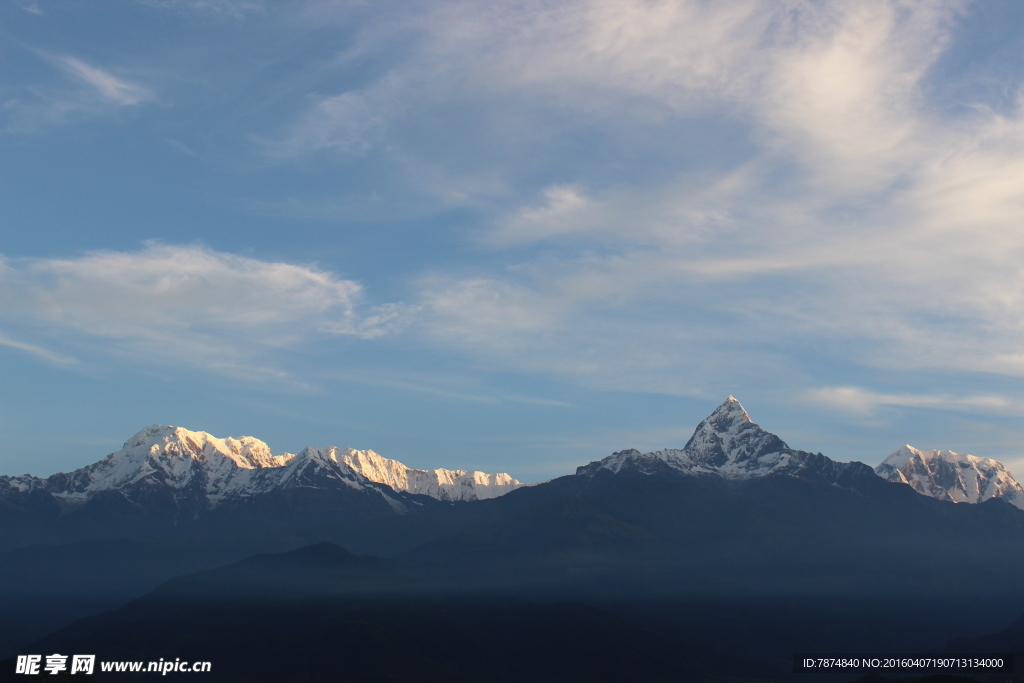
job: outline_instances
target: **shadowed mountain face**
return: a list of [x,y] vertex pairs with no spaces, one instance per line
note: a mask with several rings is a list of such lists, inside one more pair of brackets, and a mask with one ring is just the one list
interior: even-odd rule
[[963,637],[950,641],[947,646],[947,650],[953,652],[972,652],[976,653],[991,652],[1013,652],[1018,653],[1018,657],[1024,656],[1024,613],[1008,626],[1000,631],[982,636],[969,638]]
[[[567,477],[552,483],[563,488],[563,496],[526,506],[503,518],[420,545],[398,557],[420,565],[457,565],[468,575],[525,585],[531,580],[577,594],[723,596],[738,594],[784,596],[929,596],[956,586],[957,595],[1024,594],[1024,582],[1016,569],[1024,563],[1024,514],[999,500],[975,506],[958,506],[920,496],[905,486],[887,483],[870,474],[848,488],[814,477],[771,476],[734,480],[667,470],[656,475],[624,470],[615,473],[605,470],[590,476]],[[527,489],[492,503],[509,511],[513,501],[526,499],[534,492]]]
[[635,597],[629,600],[533,600],[492,589],[482,591],[437,567],[425,570],[389,560],[354,555],[332,544],[324,543],[287,553],[258,555],[223,567],[178,577],[117,609],[79,622],[27,647],[30,652],[91,652],[103,660],[155,661],[159,659],[211,660],[218,681],[330,680],[340,675],[351,681],[631,681],[846,680],[840,677],[792,676],[788,672],[793,651],[878,650],[924,651],[965,624],[937,626],[943,615],[964,606],[955,599],[914,601],[891,596],[884,600],[772,598],[740,595],[714,600]]
[[[991,675],[975,674],[976,679],[985,683],[1021,683],[1024,679],[1024,614],[1018,613],[1017,618],[998,630],[993,629],[986,634],[967,637],[958,637],[950,640],[942,650],[947,653],[968,654],[983,658],[994,653],[1013,656],[1015,664],[1013,674]],[[1010,619],[1005,619],[1002,624],[1008,623]]]
[[491,594],[425,592],[411,587],[417,580],[407,568],[391,561],[355,556],[329,543],[287,553],[257,556],[222,568],[181,577],[114,611],[84,620],[32,646],[46,652],[89,651],[104,659],[152,661],[163,659],[207,660],[214,664],[212,681],[350,680],[355,681],[580,681],[717,681],[696,661],[683,639],[591,606],[568,602],[542,603]]

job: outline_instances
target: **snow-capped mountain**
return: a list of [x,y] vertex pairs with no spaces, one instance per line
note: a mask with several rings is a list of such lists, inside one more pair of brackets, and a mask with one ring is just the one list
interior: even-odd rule
[[919,450],[907,444],[889,456],[875,468],[876,474],[890,481],[908,484],[920,493],[943,500],[956,502],[977,503],[993,498],[1001,498],[1024,510],[1024,489],[1001,463],[995,460],[944,450]]
[[95,463],[69,473],[59,473],[44,479],[32,476],[0,477],[0,498],[19,498],[39,489],[69,504],[84,503],[102,491],[118,491],[135,503],[169,492],[176,501],[192,500],[197,508],[216,506],[227,500],[238,500],[273,491],[298,488],[351,489],[379,495],[399,512],[407,506],[396,498],[396,492],[424,495],[445,501],[466,501],[499,496],[523,485],[508,475],[446,470],[415,470],[368,450],[340,449],[335,447],[307,448],[296,454],[273,455],[266,443],[252,437],[219,439],[205,432],[194,432],[183,428],[153,425],[132,436],[121,449]]
[[371,450],[333,449],[339,461],[372,481],[385,484],[395,489],[414,494],[427,495],[443,501],[463,501],[495,498],[523,485],[506,473],[491,474],[476,471],[437,469],[433,470],[421,470],[409,468],[397,461],[385,458]]
[[732,479],[743,479],[776,474],[798,476],[808,473],[817,474],[834,483],[845,477],[870,473],[870,468],[862,463],[838,463],[822,455],[791,449],[777,436],[767,432],[753,422],[738,400],[731,396],[698,425],[693,435],[682,449],[667,449],[643,454],[634,449],[617,452],[603,459],[578,468],[577,474],[592,475],[602,470],[609,470],[615,473],[628,469],[650,474],[667,467],[690,474],[723,476]]

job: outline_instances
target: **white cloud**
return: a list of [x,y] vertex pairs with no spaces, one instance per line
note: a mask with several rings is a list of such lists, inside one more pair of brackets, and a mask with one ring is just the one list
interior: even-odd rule
[[[575,134],[579,125],[596,126],[607,144],[627,149],[639,130],[653,130],[670,139],[683,126],[705,126],[709,120],[732,120],[747,133],[756,150],[727,171],[702,169],[684,156],[675,162],[678,171],[656,180],[602,182],[600,191],[584,177],[560,178],[500,217],[488,239],[498,245],[514,245],[573,234],[580,239],[655,235],[671,241],[697,217],[716,226],[749,223],[744,212],[761,204],[776,222],[800,213],[797,225],[764,227],[761,233],[822,229],[820,214],[850,202],[863,207],[870,192],[885,193],[929,161],[945,137],[929,116],[921,82],[950,40],[952,23],[965,4],[962,0],[935,0],[910,6],[890,0],[870,0],[860,3],[751,0],[740,2],[579,0],[560,4],[529,2],[497,6],[471,1],[416,5],[407,13],[384,15],[361,29],[353,45],[339,59],[346,66],[377,58],[400,42],[403,48],[386,74],[358,89],[311,99],[277,142],[267,144],[267,151],[285,158],[327,149],[360,154],[379,147],[412,172],[402,177],[447,202],[489,207],[517,192],[515,176],[529,170],[531,156],[543,161],[550,142]],[[349,3],[314,3],[306,9],[317,22],[351,19]],[[655,134],[629,163],[642,172],[647,156],[667,165]],[[477,111],[470,129],[453,131],[442,127],[453,112]],[[434,141],[439,133],[455,143],[442,151]],[[486,184],[470,180],[495,175]]]
[[76,85],[72,86],[62,82],[9,83],[0,88],[0,109],[4,114],[3,130],[8,133],[20,133],[33,132],[50,125],[59,125],[73,120],[97,116],[121,108],[155,100],[155,94],[151,89],[124,79],[73,56],[52,54],[47,51],[30,50],[73,79]]
[[845,193],[882,190],[914,167],[931,143],[929,122],[922,114],[921,82],[950,39],[949,23],[965,3],[944,1],[917,3],[912,9],[887,0],[857,3],[800,3],[800,19],[790,24],[788,40],[768,54],[770,67],[752,104],[764,125],[771,147],[799,158],[813,174],[808,181],[818,191]]
[[704,187],[693,187],[676,181],[666,186],[613,188],[597,193],[589,193],[579,184],[551,185],[543,189],[538,200],[514,210],[511,214],[498,219],[494,228],[484,233],[484,242],[490,246],[505,247],[547,242],[609,244],[627,248],[645,246],[673,248],[680,245],[709,244],[711,239],[720,240],[737,230],[737,223],[727,206],[735,199],[736,177],[728,176]]
[[0,346],[3,346],[25,352],[51,363],[58,365],[71,365],[78,362],[73,358],[47,349],[39,346],[14,340],[4,335],[0,334]]
[[129,83],[112,75],[108,72],[90,65],[75,57],[66,56],[58,58],[59,63],[69,72],[95,89],[104,98],[119,105],[133,105],[153,98],[152,92],[141,86]]
[[[415,4],[403,12],[344,2],[306,2],[285,31],[339,22],[352,29],[341,53],[319,54],[307,80],[287,122],[260,145],[283,163],[325,150],[372,159],[374,173],[386,178],[354,202],[339,193],[326,203],[334,220],[401,214],[402,219],[459,205],[481,217],[472,247],[491,250],[480,266],[419,279],[425,338],[485,360],[642,388],[698,387],[720,371],[755,377],[758,361],[798,368],[792,350],[807,346],[863,366],[1024,375],[1024,300],[1022,203],[1024,115],[971,102],[950,109],[932,72],[957,36],[962,0],[804,1],[584,0],[498,4],[460,0]],[[130,84],[84,63],[76,73],[110,101],[134,99]],[[408,319],[409,306],[359,313],[358,335],[379,334],[389,320]],[[726,136],[703,151],[700,137],[723,121],[731,123]],[[827,381],[808,370],[797,380],[817,387]],[[309,211],[297,200],[285,200],[280,211]],[[500,262],[505,248],[515,248],[517,263]],[[317,329],[325,333],[333,324],[318,318]],[[341,330],[357,329],[339,314]]]
[[[940,86],[926,80],[955,37],[958,18],[969,5],[958,0],[913,3],[873,0],[866,2],[580,2],[564,5],[528,3],[498,10],[471,3],[446,3],[422,20],[435,31],[415,53],[423,70],[459,56],[466,67],[444,72],[489,92],[518,91],[565,115],[546,120],[528,107],[519,112],[556,138],[582,119],[612,140],[625,140],[639,126],[664,133],[723,117],[745,124],[752,150],[725,170],[680,164],[656,180],[593,183],[585,167],[532,193],[499,214],[483,238],[491,247],[558,246],[501,272],[424,280],[424,304],[435,338],[483,356],[531,367],[590,369],[627,380],[637,367],[619,360],[643,353],[677,377],[706,375],[707,360],[745,340],[794,349],[813,344],[854,363],[885,368],[1024,375],[1024,299],[1023,250],[1024,116],[1021,109],[996,115],[980,104],[951,115]],[[646,155],[615,156],[616,161],[643,172]],[[650,117],[637,101],[659,104],[664,114]],[[628,325],[631,336],[603,330]],[[653,144],[643,151],[659,160]],[[430,82],[442,90],[450,81]]]
[[488,8],[474,2],[443,3],[420,20],[430,37],[416,53],[416,70],[435,74],[433,87],[452,87],[435,81],[445,76],[471,82],[477,89],[526,91],[588,117],[604,111],[616,137],[628,133],[628,127],[659,122],[645,114],[640,102],[660,106],[669,118],[706,115],[731,117],[751,123],[766,155],[779,159],[795,157],[808,170],[808,181],[820,190],[827,179],[829,192],[854,192],[883,187],[906,169],[907,154],[922,141],[917,118],[922,100],[919,84],[950,39],[950,24],[966,3],[961,0],[939,0],[908,5],[888,0],[868,0],[860,3],[752,0],[715,4],[698,0],[581,0],[556,4],[532,3]]
[[[560,375],[587,386],[630,391],[648,391],[690,396],[716,381],[724,381],[734,366],[725,349],[736,347],[735,329],[727,325],[709,326],[703,318],[708,312],[693,300],[706,293],[698,284],[690,290],[691,302],[679,296],[678,286],[659,288],[667,280],[661,274],[648,272],[646,257],[585,258],[572,262],[546,263],[512,270],[506,278],[466,278],[434,276],[421,281],[420,318],[428,340],[482,359],[488,367],[517,369]],[[760,354],[750,352],[745,361],[755,363]]]
[[353,384],[386,388],[423,394],[431,394],[443,398],[474,403],[512,403],[567,408],[577,407],[570,403],[546,398],[493,391],[463,376],[454,376],[449,373],[424,371],[407,368],[398,369],[382,367],[363,368],[323,373],[324,379],[331,379]]
[[265,3],[259,0],[137,0],[145,4],[159,8],[203,15],[226,16],[234,18],[242,18],[254,14],[263,14],[266,10]]
[[1004,397],[988,395],[962,396],[943,394],[886,394],[852,386],[826,387],[809,391],[804,395],[807,400],[856,414],[869,415],[882,407],[934,408],[944,410],[965,410],[973,412],[989,412],[1018,415],[1024,414],[1016,403]]
[[502,244],[526,243],[587,229],[600,221],[600,213],[601,207],[585,194],[580,187],[572,185],[554,185],[543,189],[544,201],[542,205],[525,207],[509,219],[496,231],[490,236],[492,241]]
[[138,252],[93,252],[77,258],[7,262],[0,274],[0,296],[7,321],[59,333],[69,345],[91,339],[114,352],[126,354],[143,361],[191,365],[238,375],[281,376],[272,352],[335,334],[366,339],[382,335],[400,323],[405,309],[394,304],[364,310],[361,285],[315,267],[268,261],[214,251],[204,247],[150,244]]
[[368,101],[366,95],[355,92],[346,92],[332,97],[322,97],[292,125],[284,138],[277,141],[260,141],[266,151],[273,156],[288,157],[328,149],[344,153],[363,154],[372,147],[377,130],[382,124],[381,115],[375,112],[376,104]]
[[615,92],[653,96],[677,110],[706,108],[708,97],[728,97],[747,86],[759,67],[754,52],[766,31],[786,7],[750,0],[725,4],[694,1],[641,1],[585,0],[559,4],[523,3],[512,13],[505,7],[482,8],[470,2],[441,5],[427,20],[436,31],[432,48],[439,54],[459,53],[476,48],[480,53],[480,63],[504,86],[512,83],[569,86],[560,99],[570,99],[584,92],[590,99]]

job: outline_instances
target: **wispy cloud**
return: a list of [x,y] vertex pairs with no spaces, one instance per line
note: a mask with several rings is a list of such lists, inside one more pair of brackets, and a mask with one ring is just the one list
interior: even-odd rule
[[3,130],[9,133],[33,132],[54,125],[101,116],[125,107],[131,107],[156,100],[156,94],[152,89],[96,66],[74,56],[56,54],[42,50],[29,48],[30,52],[42,59],[66,77],[60,79],[44,78],[18,85],[10,82],[0,89],[0,110],[4,113]]
[[28,353],[43,360],[56,365],[71,365],[77,363],[76,359],[66,355],[49,350],[39,346],[14,340],[4,335],[0,334],[0,346],[11,348]]
[[604,223],[600,219],[601,205],[593,201],[580,187],[572,185],[552,185],[543,190],[543,201],[541,205],[524,207],[502,225],[499,230],[490,236],[493,241],[503,244],[527,243],[546,239],[586,229]]
[[403,369],[401,373],[384,368],[324,372],[321,377],[341,381],[346,383],[363,385],[436,396],[442,398],[473,403],[488,403],[493,404],[510,403],[565,408],[577,407],[570,403],[541,397],[490,391],[476,383],[467,386],[466,379],[438,373],[430,374]]
[[[255,205],[300,220],[408,222],[459,207],[463,217],[423,225],[468,238],[409,256],[414,291],[406,304],[365,310],[355,299],[330,305],[331,315],[297,307],[319,333],[371,337],[415,316],[416,341],[508,368],[569,376],[588,385],[691,394],[719,382],[830,386],[850,384],[833,366],[1024,376],[1024,277],[1020,270],[1024,216],[1024,113],[1016,78],[977,68],[1007,94],[1002,107],[971,99],[949,107],[950,90],[938,75],[964,29],[965,0],[896,1],[743,0],[721,4],[694,0],[580,0],[494,4],[471,0],[391,6],[327,1],[305,2],[278,28],[289,46],[337,26],[343,47],[294,56],[297,70],[272,85],[250,78],[268,116],[240,134],[285,171],[316,154],[325,192],[283,198],[270,192]],[[154,96],[129,73],[62,56],[60,64],[106,106],[137,104]],[[247,3],[153,0],[162,6],[264,17]],[[292,343],[283,322],[269,324],[264,345]],[[92,330],[85,317],[51,314],[50,324]],[[21,265],[38,283],[59,281],[56,270]],[[970,402],[919,398],[918,405],[970,407]],[[39,301],[67,293],[38,284]],[[883,405],[857,393],[848,405]],[[221,273],[239,270],[220,254]],[[812,368],[801,355],[828,358]],[[92,286],[100,280],[62,274]],[[95,317],[114,327],[110,312]]]
[[960,396],[945,394],[886,394],[852,386],[826,387],[809,391],[805,395],[806,400],[823,403],[834,408],[857,414],[868,415],[883,407],[903,407],[980,412],[989,411],[1001,414],[1022,415],[1024,411],[1016,403],[1004,397],[988,395]]
[[374,142],[374,135],[382,124],[381,115],[375,112],[374,103],[367,100],[367,95],[354,92],[347,92],[336,96],[319,98],[303,116],[293,124],[285,137],[275,141],[261,139],[260,143],[270,155],[282,157],[293,157],[301,154],[323,150],[360,154],[369,150]]
[[[498,362],[642,388],[693,387],[713,380],[712,370],[756,377],[759,361],[799,377],[796,350],[809,345],[861,366],[1019,375],[1024,370],[1019,255],[1024,248],[1020,150],[1024,149],[1024,114],[1020,108],[996,112],[977,103],[951,114],[940,87],[928,79],[956,37],[967,2],[944,0],[907,5],[881,0],[855,4],[833,2],[602,2],[597,0],[498,11],[467,2],[446,4],[415,18],[430,34],[412,39],[407,58],[387,76],[422,120],[433,110],[421,91],[442,91],[488,120],[466,131],[466,144],[486,148],[493,167],[530,179],[501,198],[500,183],[465,201],[494,217],[480,232],[481,241],[495,251],[515,247],[516,261],[482,274],[480,268],[421,279],[421,302],[430,339]],[[712,158],[672,148],[674,138],[693,130],[714,132],[722,119],[734,122],[737,135],[723,141]],[[585,129],[599,148],[573,166],[548,149]],[[506,104],[526,123],[507,132],[497,103]],[[450,174],[466,157],[439,153],[432,160]],[[531,166],[537,158],[551,162],[551,171]]]
[[69,56],[55,58],[70,73],[82,81],[91,86],[105,99],[119,105],[133,105],[153,98],[152,92],[141,86],[130,83],[117,77],[106,71],[88,64],[80,59]]
[[252,14],[263,14],[266,10],[266,3],[259,0],[137,0],[138,2],[158,8],[202,15],[226,16],[232,18],[243,18]]
[[81,337],[144,362],[182,364],[240,376],[275,378],[284,376],[272,352],[334,335],[362,338],[379,337],[402,322],[402,306],[364,307],[361,285],[312,266],[267,261],[209,250],[205,247],[150,244],[138,252],[95,252],[71,259],[7,261],[0,278],[0,296],[6,321],[28,328],[45,328],[73,345],[69,338]]

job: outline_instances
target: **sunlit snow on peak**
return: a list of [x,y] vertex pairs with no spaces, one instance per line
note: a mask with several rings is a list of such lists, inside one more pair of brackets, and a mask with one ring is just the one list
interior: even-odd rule
[[279,488],[341,486],[359,489],[381,485],[387,498],[387,489],[428,496],[445,501],[464,501],[497,497],[523,485],[508,475],[460,470],[417,470],[368,450],[342,449],[333,446],[304,449],[297,454],[285,453],[274,455],[266,443],[251,436],[219,438],[205,432],[164,425],[150,425],[128,439],[123,448],[93,464],[70,473],[59,473],[44,480],[36,477],[6,478],[7,484],[20,489],[41,485],[53,494],[70,502],[84,502],[100,491],[157,488],[171,491],[173,495],[193,495],[215,506],[225,499],[250,496]]
[[878,475],[890,481],[908,484],[921,494],[958,503],[979,503],[994,498],[1000,498],[1024,510],[1024,490],[1002,463],[992,459],[945,450],[920,450],[905,444],[874,469]]
[[650,474],[668,469],[696,475],[716,475],[734,479],[743,479],[774,474],[798,475],[807,471],[814,471],[833,481],[837,480],[848,470],[863,470],[870,474],[870,468],[860,463],[837,463],[821,455],[791,449],[779,437],[764,430],[752,421],[738,400],[731,396],[698,425],[693,435],[682,449],[667,449],[650,453],[641,453],[634,449],[621,451],[577,469],[578,474],[596,474],[602,470],[618,473],[627,470]]

